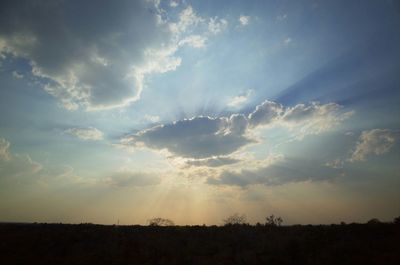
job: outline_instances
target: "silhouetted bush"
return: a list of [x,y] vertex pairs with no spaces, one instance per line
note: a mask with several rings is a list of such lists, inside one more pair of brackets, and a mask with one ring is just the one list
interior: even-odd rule
[[237,213],[234,214],[229,216],[225,219],[223,221],[224,225],[241,225],[246,223],[246,215],[242,214],[243,215],[240,215]]
[[270,217],[266,217],[266,224],[264,225],[269,226],[281,226],[282,222],[283,224],[283,219],[280,217],[276,217],[273,215],[268,216]]
[[379,219],[375,218],[371,219],[366,223],[369,225],[376,225],[381,224],[381,221]]

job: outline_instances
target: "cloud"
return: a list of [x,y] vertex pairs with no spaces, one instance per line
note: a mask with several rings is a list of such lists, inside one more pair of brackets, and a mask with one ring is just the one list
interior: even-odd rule
[[16,71],[14,71],[13,70],[12,75],[15,79],[21,79],[25,76],[24,75]]
[[161,177],[154,173],[135,172],[127,171],[123,171],[121,172],[117,172],[108,177],[105,182],[109,185],[115,187],[121,188],[126,187],[137,186],[139,187],[156,185],[160,183],[161,181]]
[[154,47],[170,35],[158,22],[155,8],[150,1],[118,1],[118,2],[86,0],[87,1],[18,1],[2,1],[0,14],[2,21],[0,28],[0,46],[1,52],[28,59],[32,67],[32,73],[36,76],[43,78],[46,91],[60,100],[65,107],[72,109],[82,105],[88,108],[101,108],[122,105],[137,99],[141,90],[134,86],[130,74],[132,65],[143,60],[143,50]]
[[283,15],[279,15],[275,18],[279,21],[283,21],[286,20],[288,16],[286,15],[288,14],[281,14]]
[[283,106],[281,104],[271,101],[266,100],[268,101],[265,101],[261,104],[257,106],[256,107],[254,111],[249,115],[249,122],[250,126],[255,127],[259,126],[260,125],[266,125],[271,124],[277,121],[281,116],[284,110]]
[[61,106],[72,111],[81,107],[87,110],[107,109],[125,106],[139,99],[145,84],[146,75],[160,74],[175,70],[181,63],[181,58],[174,55],[183,44],[198,48],[204,47],[209,33],[207,19],[198,16],[191,6],[182,6],[177,19],[160,8],[159,1],[140,0],[136,1],[97,1],[93,0],[75,1],[6,1],[1,1],[0,8],[0,54],[4,56],[14,56],[28,60],[32,68],[32,74],[38,77],[45,91],[59,100]]
[[329,130],[350,117],[353,113],[352,111],[344,112],[341,106],[335,103],[320,104],[316,102],[312,102],[308,104],[298,104],[292,107],[285,107],[276,102],[270,101],[267,100],[257,106],[253,112],[249,114],[249,125],[253,128],[261,126],[280,126],[285,127],[296,135],[296,137],[300,139],[309,134],[318,134]]
[[123,144],[137,146],[135,147],[145,146],[152,149],[159,150],[165,149],[176,156],[191,158],[205,158],[230,154],[247,144],[254,141],[244,136],[245,126],[241,123],[246,122],[245,116],[233,116],[230,118],[213,118],[200,116],[190,119],[181,120],[170,124],[160,125],[137,133],[126,137],[122,140]]
[[351,162],[362,161],[366,161],[368,156],[375,155],[381,155],[387,153],[394,145],[400,136],[399,132],[392,131],[388,129],[373,129],[371,130],[367,130],[362,132],[359,138],[355,148],[351,155],[349,161]]
[[245,26],[249,24],[250,22],[250,17],[248,16],[241,15],[238,20],[239,20],[240,24],[243,26]]
[[313,102],[307,105],[303,104],[298,104],[293,107],[287,108],[280,119],[280,123],[296,133],[296,137],[300,139],[307,135],[316,135],[328,131],[353,115],[353,111],[344,112],[341,106],[335,103],[319,104],[321,103]]
[[289,38],[287,38],[282,42],[286,45],[290,45],[288,44],[292,43],[292,39],[288,37]]
[[214,17],[216,18],[210,18],[208,25],[208,28],[209,32],[214,33],[212,34],[217,34],[221,32],[226,29],[228,24],[227,20],[223,19],[218,19],[218,17]]
[[0,177],[4,178],[23,177],[31,176],[38,172],[42,169],[42,165],[32,160],[30,156],[26,154],[23,155],[11,153],[10,148],[10,144],[5,138],[0,138]]
[[185,45],[185,44],[195,48],[201,48],[205,47],[205,43],[207,39],[205,36],[197,35],[191,35],[187,37],[186,37],[179,42],[179,45]]
[[197,15],[196,13],[191,6],[188,6],[180,12],[179,16],[179,20],[177,22],[171,23],[170,22],[169,27],[173,33],[178,34],[184,33],[189,27],[196,26],[201,23],[205,21],[205,19]]
[[310,181],[315,181],[328,180],[340,176],[340,171],[321,165],[317,162],[298,158],[286,158],[282,156],[273,156],[257,167],[234,170],[223,170],[218,177],[209,177],[206,182],[211,185],[223,185],[245,187],[252,185],[258,185],[260,184],[270,186],[282,185],[288,183]]
[[87,128],[71,128],[65,131],[65,132],[78,138],[84,140],[102,140],[103,138],[103,133],[99,130],[95,128],[91,127]]
[[250,144],[258,142],[251,136],[253,131],[259,127],[266,126],[280,126],[286,128],[294,134],[296,138],[300,139],[309,134],[318,134],[326,131],[332,128],[351,115],[351,112],[343,112],[340,106],[334,103],[323,104],[313,103],[307,105],[303,104],[299,104],[293,107],[286,108],[278,103],[270,101],[266,101],[256,107],[254,111],[247,116],[243,114],[235,114],[228,117],[222,117],[214,118],[201,116],[182,120],[167,124],[163,124],[126,136],[121,141],[121,145],[138,148],[146,147],[155,150],[166,150],[173,156],[189,158],[202,159],[229,155]]
[[325,164],[327,167],[334,168],[338,169],[343,168],[345,162],[344,160],[340,158],[337,158],[333,160],[328,162]]
[[11,158],[9,150],[10,144],[8,141],[3,138],[0,138],[0,161],[7,161]]
[[170,4],[169,5],[174,8],[178,6],[179,5],[178,1],[170,1]]
[[234,164],[240,162],[241,160],[233,158],[227,157],[217,157],[213,158],[203,159],[194,160],[190,160],[186,161],[186,164],[189,166],[194,166],[198,167],[202,166],[211,167],[221,167],[221,166]]
[[246,93],[236,96],[230,99],[228,103],[227,104],[228,107],[234,108],[238,108],[242,106],[248,101],[250,96],[252,92],[252,90],[248,90]]
[[144,117],[144,120],[152,123],[156,123],[160,121],[160,117],[156,115],[147,115],[147,113]]

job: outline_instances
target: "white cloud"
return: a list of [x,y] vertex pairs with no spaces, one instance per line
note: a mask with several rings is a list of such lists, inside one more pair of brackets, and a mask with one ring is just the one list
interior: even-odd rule
[[387,153],[394,145],[400,136],[399,132],[392,131],[387,129],[373,129],[371,130],[367,130],[362,132],[359,138],[355,148],[351,155],[349,161],[353,162],[360,161],[366,161],[367,157],[371,155],[381,155]]
[[8,141],[3,138],[0,138],[0,161],[7,161],[11,158],[9,150],[10,144]]
[[199,35],[190,35],[179,41],[179,45],[188,45],[195,48],[201,48],[205,47],[205,43],[207,39],[207,37]]
[[197,15],[191,6],[188,6],[180,12],[178,22],[168,24],[172,32],[176,34],[180,34],[184,32],[190,27],[198,25],[200,23],[205,21],[205,19]]
[[219,19],[216,17],[214,18],[210,18],[208,25],[208,30],[213,34],[217,34],[221,32],[227,28],[228,24],[227,20],[223,19]]
[[296,106],[286,109],[280,120],[280,124],[287,127],[296,134],[296,137],[300,139],[307,135],[313,134],[314,135],[328,131],[353,115],[353,111],[344,112],[341,106],[335,103],[320,104],[316,102],[314,102],[308,105],[302,104],[297,104]]
[[236,96],[230,99],[228,103],[227,104],[228,107],[234,108],[238,108],[244,105],[249,99],[252,92],[252,90],[248,90],[246,93]]
[[178,1],[170,1],[170,6],[174,8],[178,6],[179,5]]
[[21,155],[19,154],[11,153],[10,148],[10,144],[5,138],[0,138],[0,177],[4,178],[23,177],[28,177],[33,175],[38,172],[42,169],[42,165],[32,160],[30,156],[26,154]]
[[102,140],[103,138],[103,133],[99,130],[95,128],[91,127],[87,128],[71,128],[65,131],[65,132],[78,138],[84,140]]
[[154,116],[152,115],[145,115],[144,118],[145,121],[149,121],[150,122],[155,123],[160,121],[160,117],[155,115]]
[[248,16],[241,15],[238,20],[239,20],[240,24],[243,26],[245,26],[249,24],[250,22],[250,17]]

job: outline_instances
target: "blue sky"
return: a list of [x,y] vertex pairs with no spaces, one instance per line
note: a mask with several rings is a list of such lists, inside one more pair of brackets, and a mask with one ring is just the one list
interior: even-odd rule
[[179,224],[219,224],[224,217],[235,212],[245,213],[251,223],[261,221],[269,214],[281,215],[287,223],[328,223],[344,221],[365,221],[374,217],[389,221],[400,214],[399,201],[399,136],[400,5],[395,1],[170,1],[165,0],[117,1],[2,1],[0,11],[0,221],[92,222],[99,223],[145,223],[147,219],[158,216],[172,219]]

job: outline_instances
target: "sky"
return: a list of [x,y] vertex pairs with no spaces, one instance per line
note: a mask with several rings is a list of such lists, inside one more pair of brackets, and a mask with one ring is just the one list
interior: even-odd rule
[[398,1],[245,0],[241,1],[138,0],[101,1],[5,0],[0,3],[0,222],[44,222],[122,224],[144,224],[153,217],[169,218],[177,224],[221,224],[224,218],[235,213],[245,214],[249,223],[263,222],[271,214],[281,216],[285,224],[326,224],[343,222],[365,222],[372,218],[389,221],[400,215],[400,6]]

